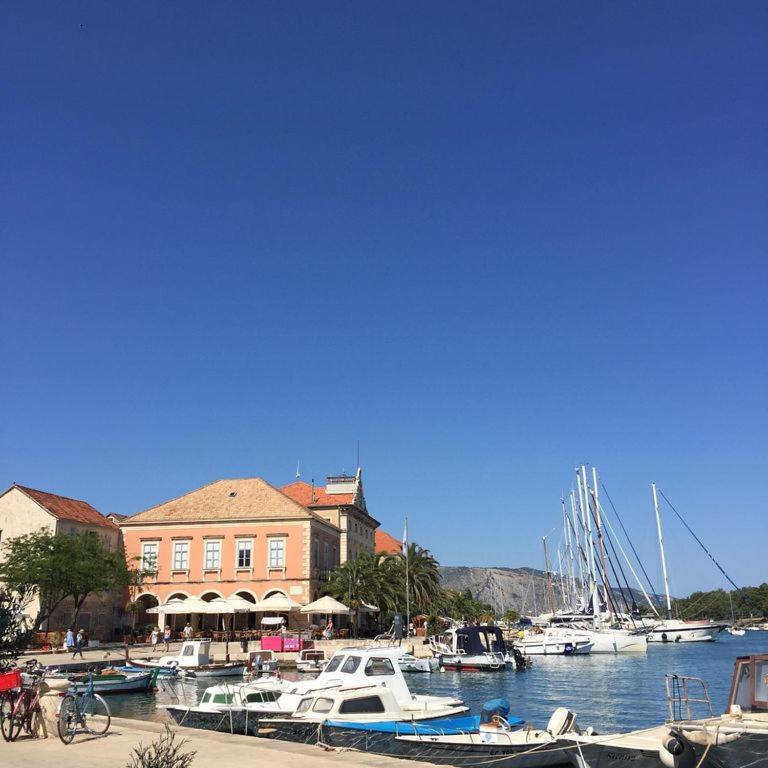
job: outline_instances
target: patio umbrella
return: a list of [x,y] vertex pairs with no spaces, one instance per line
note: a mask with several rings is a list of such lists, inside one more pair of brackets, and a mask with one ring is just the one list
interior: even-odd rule
[[307,614],[344,615],[348,615],[351,609],[330,596],[325,596],[299,609],[303,613]]
[[276,593],[267,598],[256,603],[254,609],[259,612],[269,612],[286,613],[301,610],[302,606],[298,603],[287,596],[282,594]]
[[192,596],[182,600],[177,598],[171,599],[153,608],[148,609],[146,613],[157,614],[162,613],[168,615],[177,615],[207,613],[207,609],[208,603],[197,597]]

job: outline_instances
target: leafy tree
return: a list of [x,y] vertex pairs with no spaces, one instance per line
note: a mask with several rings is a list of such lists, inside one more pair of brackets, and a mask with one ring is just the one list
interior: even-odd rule
[[402,561],[402,578],[405,582],[407,562],[407,572],[412,614],[421,613],[429,613],[440,594],[440,582],[439,563],[430,551],[414,543],[408,543],[407,548],[407,559],[404,554],[392,556]]
[[10,591],[17,595],[22,605],[27,606],[35,597],[39,598],[39,611],[31,627],[37,628],[49,618],[57,607],[70,597],[74,604],[73,628],[82,607],[89,595],[128,587],[140,582],[143,572],[128,567],[123,550],[111,551],[95,533],[85,533],[79,536],[57,535],[43,530],[8,540],[3,546],[3,561],[0,565],[0,579]]
[[27,648],[31,635],[31,631],[26,625],[23,610],[23,605],[20,598],[7,592],[0,592],[0,662],[17,659]]
[[392,611],[397,609],[398,601],[398,583],[393,577],[392,563],[388,557],[369,553],[364,553],[356,558],[347,561],[333,571],[324,592],[345,604],[352,610],[353,626],[356,626],[355,618],[364,604],[376,605],[381,611]]
[[518,612],[514,610],[510,609],[505,611],[502,618],[506,624],[510,625],[515,624],[519,620],[520,616]]

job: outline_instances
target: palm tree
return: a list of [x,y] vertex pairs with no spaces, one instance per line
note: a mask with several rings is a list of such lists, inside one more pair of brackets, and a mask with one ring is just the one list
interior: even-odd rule
[[403,563],[404,572],[406,562],[412,613],[420,612],[431,613],[433,605],[440,595],[440,580],[439,563],[429,550],[422,547],[415,543],[408,543],[407,548],[407,558],[403,555],[396,555]]
[[391,611],[396,609],[398,602],[398,581],[392,577],[392,569],[386,557],[369,553],[364,553],[352,560],[348,560],[333,571],[324,592],[344,603],[351,609],[353,628],[357,625],[356,616],[365,604],[374,605],[382,611]]

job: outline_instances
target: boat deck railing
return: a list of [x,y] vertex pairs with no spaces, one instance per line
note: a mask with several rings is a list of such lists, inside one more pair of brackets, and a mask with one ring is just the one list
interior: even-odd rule
[[700,678],[689,676],[681,676],[673,674],[666,674],[665,679],[669,721],[694,720],[694,710],[698,707],[706,707],[708,717],[713,717],[713,710],[707,684]]

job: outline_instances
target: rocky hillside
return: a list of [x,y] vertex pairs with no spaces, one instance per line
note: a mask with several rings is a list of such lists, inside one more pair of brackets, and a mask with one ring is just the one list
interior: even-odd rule
[[[470,589],[475,598],[493,605],[498,615],[510,609],[529,615],[547,611],[546,588],[546,574],[542,571],[530,568],[478,567],[460,567],[440,566],[442,584],[445,588],[460,591]],[[556,599],[560,600],[561,596],[558,579],[554,583]],[[638,605],[644,605],[646,601],[638,591],[635,596]],[[620,596],[616,594],[617,604],[623,605]]]

